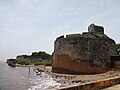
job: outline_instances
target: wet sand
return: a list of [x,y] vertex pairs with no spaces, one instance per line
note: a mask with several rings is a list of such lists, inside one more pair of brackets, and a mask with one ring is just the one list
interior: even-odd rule
[[[94,74],[94,75],[70,75],[70,74],[58,74],[58,73],[52,73],[51,71],[52,71],[52,67],[51,66],[47,66],[44,68],[44,70],[58,76],[72,77],[70,79],[74,80],[74,81],[83,81],[83,82],[90,82],[90,81],[101,80],[101,79],[113,78],[113,77],[120,77],[120,69],[112,70],[105,73],[101,73],[101,74]],[[40,68],[41,69],[41,67],[38,66],[38,68]],[[43,68],[42,69],[43,69]]]
[[[39,66],[34,66],[34,68],[38,68],[45,71],[46,72],[54,78],[54,77],[59,79],[60,80],[56,81],[62,84],[63,82],[64,84],[60,86],[63,86],[64,88],[66,82],[68,86],[69,85],[74,85],[74,83],[78,84],[76,83],[80,84],[88,82],[101,80],[104,79],[116,77],[120,77],[120,69],[112,70],[105,73],[100,74],[88,75],[77,75],[63,74],[54,73],[50,72],[52,71],[52,66],[45,66],[41,65]],[[67,80],[62,79],[63,77]],[[60,79],[61,78],[61,81]],[[68,82],[70,83],[67,83]]]
[[[120,77],[120,69],[114,69],[105,73],[90,75],[76,75],[64,74],[52,73],[51,71],[52,67],[45,67],[45,70],[53,74],[54,75],[58,76],[58,77],[62,76],[60,77],[66,77],[73,82],[75,82],[79,84],[85,83],[88,82],[101,80],[109,78]],[[120,84],[118,85],[116,85],[109,88],[103,89],[106,90],[120,90]]]

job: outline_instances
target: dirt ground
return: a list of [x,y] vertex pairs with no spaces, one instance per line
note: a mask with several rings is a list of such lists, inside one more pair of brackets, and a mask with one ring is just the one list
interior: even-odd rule
[[99,80],[104,79],[116,77],[120,77],[120,70],[112,70],[110,71],[109,71],[105,73],[92,75],[75,75],[77,76],[73,79],[76,80],[82,80],[86,82]]
[[[39,66],[35,68],[39,68],[47,72],[48,72],[54,76],[62,77],[66,77],[73,81],[78,82],[84,83],[94,81],[96,81],[109,78],[120,77],[120,69],[114,69],[105,73],[90,75],[76,75],[64,74],[52,73],[51,70],[52,72],[52,67],[50,66],[44,66],[46,67],[42,66]],[[102,90],[120,90],[120,84],[118,85],[116,85]]]
[[[104,79],[116,77],[120,77],[120,69],[118,69],[114,70],[116,69],[109,71],[105,73],[100,74],[88,75],[76,75],[64,74],[52,73],[54,74],[60,76],[66,76],[71,77],[72,80],[76,81],[80,81],[87,82],[99,80]],[[47,66],[45,67],[41,66],[41,68],[39,65],[39,68],[43,69],[48,72],[53,73],[50,71],[52,71],[52,67],[51,66]]]

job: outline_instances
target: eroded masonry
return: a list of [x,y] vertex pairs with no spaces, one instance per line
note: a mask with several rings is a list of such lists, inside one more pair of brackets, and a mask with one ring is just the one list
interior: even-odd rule
[[80,74],[89,74],[102,73],[107,71],[110,70],[111,66],[111,61],[110,57],[113,56],[117,55],[116,44],[114,40],[110,38],[105,34],[104,33],[104,28],[100,26],[97,26],[93,24],[91,24],[88,28],[88,32],[84,32],[81,34],[74,34],[66,35],[66,37],[62,36],[58,37],[55,42],[54,47],[53,62],[53,66],[52,70],[53,72],[62,73]]

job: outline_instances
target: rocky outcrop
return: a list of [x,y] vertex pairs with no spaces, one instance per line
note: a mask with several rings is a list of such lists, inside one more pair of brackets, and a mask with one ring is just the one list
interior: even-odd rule
[[16,59],[7,59],[6,63],[10,66],[12,67],[16,67],[16,64],[15,66]]
[[84,32],[81,36],[81,34],[74,34],[66,35],[66,37],[62,36],[58,37],[55,42],[54,47],[53,62],[53,66],[52,70],[53,72],[64,73],[81,74],[89,74],[100,73],[108,71],[111,67],[111,61],[110,56],[116,55],[117,53],[115,41],[104,34],[104,28],[100,26],[96,26],[93,24],[91,24],[88,28],[88,32]]

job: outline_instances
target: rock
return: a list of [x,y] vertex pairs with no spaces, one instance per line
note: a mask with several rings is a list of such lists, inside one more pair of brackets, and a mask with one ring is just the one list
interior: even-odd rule
[[8,65],[12,67],[16,67],[15,63],[16,59],[7,59],[6,63],[8,63]]

